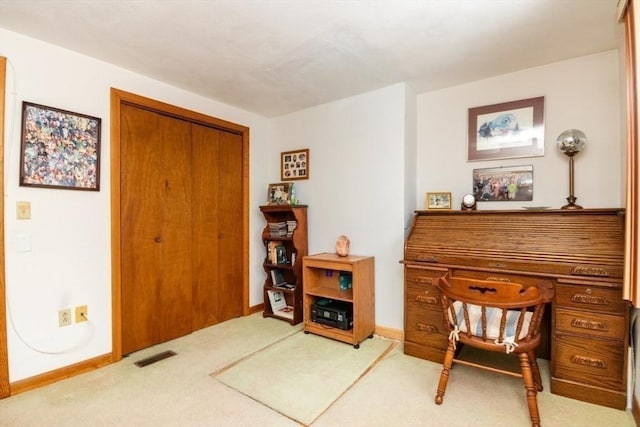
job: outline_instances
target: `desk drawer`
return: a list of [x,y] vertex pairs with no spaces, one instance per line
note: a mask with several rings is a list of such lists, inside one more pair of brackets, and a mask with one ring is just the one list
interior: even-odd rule
[[570,380],[580,383],[611,389],[620,390],[624,388],[625,381],[624,376],[624,342],[591,338],[569,336],[557,333],[555,337],[555,364],[553,376],[561,379]]
[[437,270],[432,270],[417,268],[405,267],[405,282],[420,285],[426,285],[430,286],[434,284],[433,279],[444,275],[447,271]]
[[556,284],[555,301],[557,306],[612,313],[619,314],[624,314],[626,307],[619,288],[603,288],[586,285],[578,285]]
[[555,311],[555,320],[556,330],[565,332],[623,340],[626,331],[625,316],[588,312],[576,310],[569,310],[558,308]]
[[415,304],[408,304],[406,308],[405,317],[405,341],[408,341],[435,348],[446,349],[448,338],[448,333],[444,327],[442,312],[434,310]]
[[411,281],[406,283],[405,290],[406,307],[410,309],[413,306],[442,311],[441,310],[440,292],[438,288],[430,285],[412,283]]
[[549,279],[543,279],[538,277],[514,274],[510,274],[499,272],[476,271],[463,269],[452,269],[451,273],[453,277],[459,277],[483,280],[503,281],[508,282],[519,283],[526,287],[527,286],[537,285],[539,283]]

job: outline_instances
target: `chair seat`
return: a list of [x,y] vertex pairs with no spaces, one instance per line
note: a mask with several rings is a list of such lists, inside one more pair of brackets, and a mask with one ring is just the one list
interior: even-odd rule
[[[483,337],[482,306],[471,304],[467,304],[471,331],[468,331],[464,318],[463,309],[463,303],[460,301],[454,301],[453,305],[456,314],[458,330],[462,332],[469,332],[473,335]],[[486,331],[487,339],[494,340],[499,339],[502,314],[502,310],[497,308],[486,307]],[[512,342],[516,342],[515,335],[520,314],[520,310],[507,310],[506,324],[503,341]],[[519,335],[518,340],[524,339],[527,335],[533,312],[527,312],[524,316],[523,326]],[[455,324],[450,312],[448,312],[449,321],[453,327]]]

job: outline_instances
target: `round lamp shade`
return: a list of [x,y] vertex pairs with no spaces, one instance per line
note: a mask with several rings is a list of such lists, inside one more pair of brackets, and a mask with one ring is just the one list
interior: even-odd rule
[[576,154],[581,151],[584,147],[586,143],[587,139],[585,134],[581,131],[576,129],[570,129],[561,133],[558,137],[556,141],[558,149],[568,156],[572,156]]

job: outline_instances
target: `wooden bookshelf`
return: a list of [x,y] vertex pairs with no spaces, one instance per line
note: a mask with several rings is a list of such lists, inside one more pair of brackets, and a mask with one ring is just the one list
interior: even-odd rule
[[[375,329],[374,266],[374,257],[352,255],[341,257],[334,253],[322,253],[304,257],[303,263],[304,293],[304,333],[312,333],[352,344],[355,348],[359,348],[360,343],[367,338],[372,338]],[[351,329],[346,329],[314,321],[312,313],[313,305],[321,301],[326,303],[327,300],[351,307],[353,322]],[[342,287],[340,278],[343,273],[351,274],[351,288]]]
[[[265,247],[265,255],[263,266],[266,275],[263,287],[264,307],[263,316],[276,318],[287,321],[293,325],[302,322],[302,289],[303,285],[302,276],[302,261],[308,252],[307,221],[307,205],[266,205],[259,207],[266,221],[265,227],[262,232],[262,240]],[[269,296],[270,291],[281,291],[286,301],[286,305],[291,307],[293,315],[290,319],[287,314],[279,314],[273,311]],[[273,282],[273,272],[277,272],[290,287],[276,286],[279,284]],[[287,224],[283,235],[273,224]],[[295,228],[290,228],[295,221]]]

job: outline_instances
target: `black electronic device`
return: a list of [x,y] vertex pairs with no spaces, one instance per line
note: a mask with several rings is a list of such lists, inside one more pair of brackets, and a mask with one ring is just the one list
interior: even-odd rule
[[330,326],[344,330],[348,330],[353,328],[353,315],[352,304],[344,302],[321,299],[311,305],[311,320],[314,322]]

